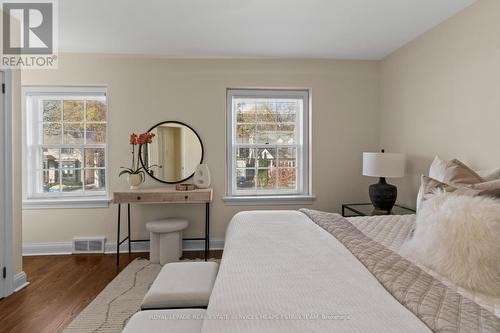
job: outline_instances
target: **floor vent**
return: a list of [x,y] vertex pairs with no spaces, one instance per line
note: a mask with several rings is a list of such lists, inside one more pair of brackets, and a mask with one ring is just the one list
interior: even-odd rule
[[72,253],[104,253],[105,245],[105,237],[89,237],[87,238],[73,238],[73,249]]

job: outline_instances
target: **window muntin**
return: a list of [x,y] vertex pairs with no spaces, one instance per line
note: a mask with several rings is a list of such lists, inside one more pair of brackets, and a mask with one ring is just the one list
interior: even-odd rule
[[228,166],[228,196],[281,195],[299,195],[308,194],[307,164],[307,149],[308,91],[272,90],[228,90]]
[[69,197],[107,196],[106,168],[108,111],[105,89],[71,88],[50,88],[48,92],[42,88],[36,89],[30,89],[25,93],[26,113],[26,143],[25,147],[27,157],[26,192],[25,199],[35,199]]

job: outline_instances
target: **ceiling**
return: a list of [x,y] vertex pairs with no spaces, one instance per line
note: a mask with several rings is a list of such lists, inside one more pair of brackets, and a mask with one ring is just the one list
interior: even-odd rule
[[156,54],[177,57],[300,58],[380,59],[473,3],[474,0],[169,0],[60,0],[60,52]]

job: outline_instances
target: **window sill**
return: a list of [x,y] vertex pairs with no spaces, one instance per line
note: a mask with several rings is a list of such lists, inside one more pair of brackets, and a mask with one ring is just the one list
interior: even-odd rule
[[81,197],[77,198],[52,198],[48,199],[40,198],[27,199],[23,200],[23,209],[72,209],[95,208],[108,208],[111,200],[107,197]]
[[258,205],[308,205],[312,204],[316,197],[312,195],[277,195],[273,196],[227,196],[223,197],[224,204],[231,206]]

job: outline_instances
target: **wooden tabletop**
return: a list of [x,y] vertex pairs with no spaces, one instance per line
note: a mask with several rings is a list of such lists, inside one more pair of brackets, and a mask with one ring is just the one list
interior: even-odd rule
[[177,191],[173,186],[164,186],[160,187],[141,188],[136,190],[126,190],[113,192],[113,203],[117,204],[124,203],[206,203],[212,201],[213,191],[211,188],[205,189],[198,189],[186,191]]

